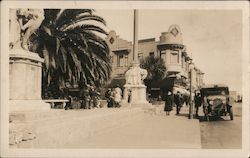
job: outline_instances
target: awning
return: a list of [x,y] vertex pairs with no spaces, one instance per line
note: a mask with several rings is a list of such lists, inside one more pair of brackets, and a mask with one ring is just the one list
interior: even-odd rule
[[190,95],[189,91],[186,90],[186,89],[178,87],[173,87],[173,93],[176,94],[179,90],[180,94],[186,95]]
[[184,94],[184,92],[182,88],[177,87],[173,87],[173,93],[176,94],[177,94],[178,91],[180,94]]
[[174,78],[181,79],[181,74],[179,73],[177,74],[172,74],[166,77],[170,78]]
[[185,96],[186,95],[188,95],[189,97],[190,93],[188,90],[184,89]]
[[[161,88],[172,89],[172,88],[174,85],[174,78],[165,78],[165,79],[158,81],[160,80],[155,80],[151,83],[150,87],[153,88]],[[145,83],[148,81],[144,80]]]

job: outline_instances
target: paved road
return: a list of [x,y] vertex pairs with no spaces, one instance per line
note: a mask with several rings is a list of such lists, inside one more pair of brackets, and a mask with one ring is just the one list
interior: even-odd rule
[[201,118],[200,121],[201,138],[202,148],[207,149],[228,149],[241,148],[242,132],[242,111],[241,104],[235,102],[234,107],[234,119],[232,122],[229,118],[229,117],[230,116],[221,118],[218,120],[213,120],[209,122],[203,121]]

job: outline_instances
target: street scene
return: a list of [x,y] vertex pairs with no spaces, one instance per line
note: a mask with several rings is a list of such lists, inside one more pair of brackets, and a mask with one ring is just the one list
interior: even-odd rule
[[[207,122],[200,119],[200,123],[201,139],[202,148],[213,149],[223,148],[226,149],[241,148],[241,143],[242,137],[241,133],[242,117],[241,109],[242,110],[241,104],[235,102],[234,107],[234,121],[229,121],[225,118],[221,118],[218,120]],[[225,130],[230,130],[230,132],[226,133],[222,131],[227,131]]]
[[61,9],[50,9],[14,8],[9,11],[10,15],[9,70],[10,95],[9,102],[9,147],[15,149],[20,148],[37,149],[41,148],[46,149],[53,148],[102,149],[242,149],[242,143],[242,72],[241,59],[242,45],[242,15],[240,10],[145,10],[141,9],[127,10]]

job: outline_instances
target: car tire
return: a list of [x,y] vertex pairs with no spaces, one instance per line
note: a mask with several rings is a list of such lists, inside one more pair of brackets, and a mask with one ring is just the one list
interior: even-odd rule
[[231,107],[230,109],[230,113],[229,111],[230,119],[231,120],[235,119],[234,118],[233,115],[233,111]]

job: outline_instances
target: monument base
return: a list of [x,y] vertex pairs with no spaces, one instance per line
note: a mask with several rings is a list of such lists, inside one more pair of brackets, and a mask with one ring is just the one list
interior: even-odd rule
[[10,105],[9,107],[9,111],[12,112],[21,112],[32,111],[36,110],[38,111],[45,110],[49,110],[50,108],[50,104],[48,103],[46,103],[42,100],[10,100],[9,105]]
[[149,104],[147,100],[146,99],[146,86],[142,84],[140,85],[133,85],[128,84],[124,85],[125,90],[124,91],[124,97],[122,102],[124,103],[122,104],[129,105],[128,100],[128,93],[130,89],[131,91],[131,96],[130,100],[131,106],[141,106]]
[[43,59],[38,56],[38,54],[21,49],[10,50],[9,70],[10,92],[10,100],[41,100],[42,68]]
[[50,109],[50,104],[46,103],[41,99],[42,75],[42,63],[45,61],[35,53],[26,50],[19,48],[21,49],[12,49],[10,52],[9,59],[9,71],[10,77],[9,75],[10,85],[10,112],[18,112],[16,111],[22,112],[38,110],[38,111],[42,110],[46,110]]

